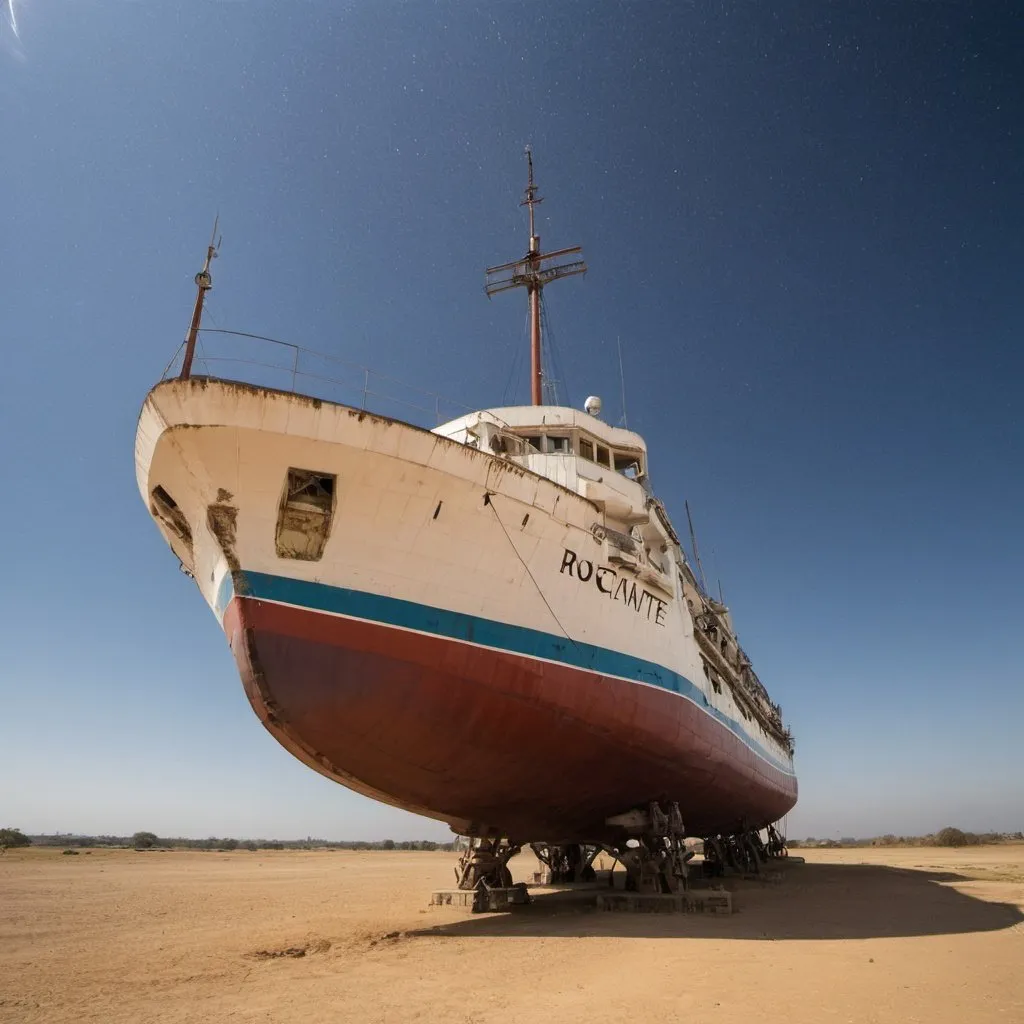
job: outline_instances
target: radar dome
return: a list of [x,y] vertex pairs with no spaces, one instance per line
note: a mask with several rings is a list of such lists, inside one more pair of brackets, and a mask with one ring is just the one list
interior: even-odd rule
[[602,400],[597,396],[589,396],[586,400],[584,406],[587,413],[596,417],[600,415],[602,408]]

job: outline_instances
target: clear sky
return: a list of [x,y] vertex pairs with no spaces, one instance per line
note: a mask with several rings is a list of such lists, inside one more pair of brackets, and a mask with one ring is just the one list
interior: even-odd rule
[[266,734],[249,708],[219,627],[151,523],[134,485],[133,446],[137,410],[183,336],[213,215],[219,210],[224,240],[207,322],[300,342],[479,406],[529,398],[523,363],[525,296],[484,297],[483,268],[525,251],[523,145],[532,142],[543,196],[538,228],[547,247],[583,243],[590,273],[551,289],[547,302],[570,400],[602,394],[611,420],[620,416],[616,338],[623,344],[629,424],[648,438],[654,484],[680,526],[690,499],[708,573],[721,580],[743,643],[795,732],[802,798],[788,825],[791,836],[1024,828],[1024,671],[1022,665],[1024,286],[1024,18],[1017,3],[478,3],[15,1],[18,32],[0,9],[0,292],[2,296],[0,670],[0,824],[38,831],[442,839],[447,829],[357,797],[298,764]]

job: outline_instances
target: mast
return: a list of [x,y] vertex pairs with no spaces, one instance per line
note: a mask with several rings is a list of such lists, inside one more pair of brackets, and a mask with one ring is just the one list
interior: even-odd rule
[[535,206],[544,200],[537,195],[537,185],[535,184],[531,149],[527,146],[528,180],[524,199],[520,205],[528,207],[529,227],[529,250],[521,260],[489,268],[485,271],[486,281],[485,289],[488,296],[519,287],[526,287],[529,303],[531,331],[531,400],[533,405],[543,405],[542,389],[543,373],[541,350],[541,292],[545,285],[560,278],[586,273],[587,267],[582,258],[556,263],[551,261],[582,254],[580,245],[544,254],[540,249],[540,240],[535,227]]
[[529,248],[527,258],[530,275],[527,285],[530,311],[531,335],[531,401],[534,406],[542,405],[542,370],[541,347],[540,295],[542,286],[539,282],[539,237],[535,232],[535,206],[544,200],[538,196],[535,184],[531,149],[527,146],[526,153],[528,164],[528,183],[522,205],[528,206],[529,224]]
[[219,214],[215,221],[203,268],[195,277],[197,288],[197,295],[190,326],[186,339],[185,353],[179,378],[185,380],[190,377],[196,343],[201,320],[206,290],[212,289],[212,278],[208,270],[213,259],[217,256],[221,239],[217,237]]
[[622,423],[623,427],[628,429],[628,424],[626,408],[626,392],[622,359],[621,341],[621,337],[617,335],[617,346],[620,375],[621,395]]

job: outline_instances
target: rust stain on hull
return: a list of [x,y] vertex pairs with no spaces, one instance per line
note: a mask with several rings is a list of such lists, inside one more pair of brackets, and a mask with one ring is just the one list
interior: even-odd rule
[[229,568],[234,572],[240,571],[241,567],[236,551],[238,509],[232,506],[226,505],[210,505],[207,510],[207,525],[222,551]]

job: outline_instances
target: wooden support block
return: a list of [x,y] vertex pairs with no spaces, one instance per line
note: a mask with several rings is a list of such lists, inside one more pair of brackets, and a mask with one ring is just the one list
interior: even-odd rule
[[475,895],[473,890],[450,889],[434,891],[431,895],[430,906],[450,906],[472,908]]
[[452,889],[436,890],[431,895],[430,906],[450,906],[473,910],[478,909],[494,912],[509,911],[512,906],[526,904],[531,901],[526,885],[520,884],[513,887],[485,889],[482,897],[483,907],[479,906],[477,890]]
[[597,896],[597,906],[598,910],[640,913],[703,913],[732,914],[731,892],[723,890],[689,890],[679,894],[657,894],[626,892],[603,893]]

